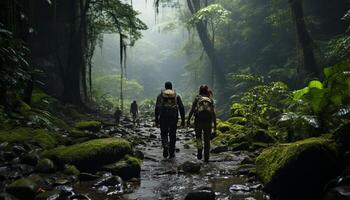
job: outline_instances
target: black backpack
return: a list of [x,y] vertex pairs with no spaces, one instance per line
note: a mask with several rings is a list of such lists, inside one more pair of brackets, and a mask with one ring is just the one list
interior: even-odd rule
[[197,120],[201,122],[211,122],[213,119],[213,113],[214,111],[213,102],[211,98],[203,96],[199,96],[198,99],[196,107],[196,111],[195,115],[196,119]]
[[168,118],[172,118],[176,117],[178,113],[177,96],[175,90],[171,90],[169,89],[167,90],[163,90],[161,93],[161,111],[160,113],[162,117]]

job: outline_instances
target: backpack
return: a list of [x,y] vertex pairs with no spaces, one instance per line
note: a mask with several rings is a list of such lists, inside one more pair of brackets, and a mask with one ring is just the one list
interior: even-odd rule
[[175,90],[171,90],[169,89],[167,90],[163,90],[161,93],[161,108],[160,112],[162,117],[168,118],[172,118],[176,117],[178,113],[177,96]]
[[213,119],[213,113],[214,111],[213,104],[212,100],[208,97],[203,96],[199,96],[197,103],[196,110],[196,115],[195,113],[196,120],[200,121],[201,122],[211,122]]

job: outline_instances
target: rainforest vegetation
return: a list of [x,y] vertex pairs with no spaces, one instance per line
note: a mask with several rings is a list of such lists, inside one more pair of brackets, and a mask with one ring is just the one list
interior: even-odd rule
[[[0,0],[0,199],[40,200],[67,199],[171,199],[305,200],[349,200],[350,151],[350,1],[345,0],[53,0]],[[200,86],[205,83],[212,89],[217,119],[217,130],[212,133],[210,159],[207,164],[196,159],[195,133],[192,126],[177,129],[176,158],[164,159],[162,155],[160,130],[155,126],[154,115],[156,100],[166,81],[171,81],[176,92],[181,96],[187,116]],[[131,101],[138,101],[139,114],[136,124],[129,113]],[[116,123],[115,110],[122,112],[120,123]]]

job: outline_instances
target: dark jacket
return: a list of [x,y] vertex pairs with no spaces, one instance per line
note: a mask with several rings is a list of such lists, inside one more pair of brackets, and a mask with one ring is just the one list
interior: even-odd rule
[[[161,106],[162,94],[159,94],[157,98],[156,104],[155,107],[155,122],[158,124],[161,117]],[[185,119],[185,110],[182,101],[181,97],[178,94],[177,96],[177,100],[178,110],[179,110],[182,122],[184,125]],[[177,114],[177,120],[178,118],[178,112]]]

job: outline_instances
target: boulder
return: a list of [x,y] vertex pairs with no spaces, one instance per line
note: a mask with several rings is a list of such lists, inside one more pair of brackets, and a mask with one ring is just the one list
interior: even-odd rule
[[201,164],[199,163],[188,161],[185,162],[179,166],[179,170],[181,170],[185,172],[186,173],[199,173],[199,172],[201,168]]
[[80,173],[78,177],[80,181],[90,181],[95,180],[99,178],[99,176],[92,174],[83,172],[81,173]]
[[120,176],[123,180],[128,180],[132,178],[138,178],[140,177],[141,165],[141,161],[135,157],[127,156],[125,158],[115,163],[107,165],[104,166],[103,169],[109,171],[114,175]]
[[258,176],[265,185],[264,189],[274,197],[278,199],[292,200],[293,199],[305,200],[310,199],[321,199],[321,194],[326,183],[337,174],[336,147],[331,141],[325,138],[311,138],[293,143],[277,145],[264,150],[256,159],[256,171]]
[[83,121],[76,123],[75,128],[79,130],[85,130],[93,132],[97,132],[101,130],[101,124],[102,126],[101,122],[97,121]]
[[347,186],[340,186],[333,188],[327,192],[323,200],[349,200],[350,198],[350,187],[349,185]]
[[219,146],[212,148],[211,153],[216,153],[216,154],[229,151],[229,150],[228,146]]
[[64,167],[64,174],[69,175],[73,175],[78,176],[80,173],[80,171],[73,165],[66,164]]
[[75,165],[78,169],[83,171],[90,170],[94,170],[98,169],[102,166],[116,161],[121,159],[127,154],[132,154],[132,147],[130,143],[125,140],[118,138],[106,138],[102,139],[97,139],[65,147],[65,146],[58,147],[50,150],[44,151],[42,155],[43,157],[50,158],[62,166],[65,164],[71,164]]
[[22,163],[34,166],[37,165],[39,159],[39,155],[35,153],[27,153],[29,154],[24,154],[20,159]]
[[55,165],[50,159],[45,158],[40,160],[39,160],[35,168],[35,171],[42,173],[50,173],[55,171],[56,170],[56,166]]
[[52,200],[59,199],[60,195],[60,191],[56,190],[51,190],[53,191],[47,191],[39,194],[35,196],[35,200]]
[[7,192],[20,199],[27,200],[34,199],[34,198],[39,187],[36,182],[32,180],[29,178],[22,178],[13,182],[6,187],[6,192]]
[[211,188],[207,187],[202,187],[190,192],[186,195],[185,200],[215,200],[215,193]]
[[3,200],[19,200],[17,198],[10,194],[6,193],[0,193],[0,199]]

